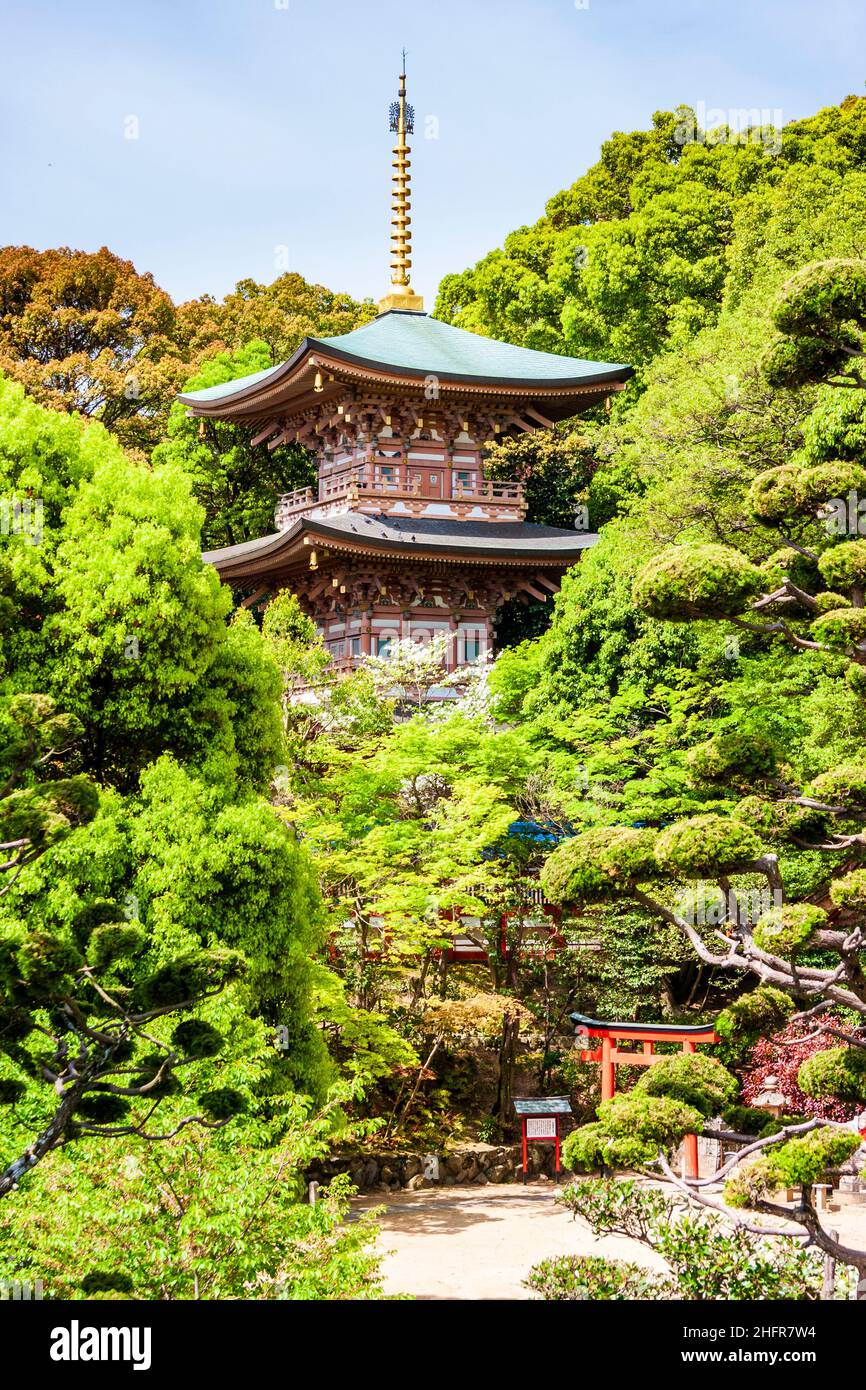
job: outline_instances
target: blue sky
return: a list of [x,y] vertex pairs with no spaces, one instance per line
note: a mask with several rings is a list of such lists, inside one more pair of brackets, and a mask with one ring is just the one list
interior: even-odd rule
[[0,243],[112,249],[154,276],[178,301],[206,292],[221,296],[245,275],[269,282],[280,271],[279,256],[309,279],[376,299],[387,290],[390,152],[387,116],[404,43],[417,126],[413,152],[415,287],[431,300],[442,274],[469,265],[515,227],[536,220],[549,196],[584,172],[611,130],[645,127],[653,110],[703,102],[705,107],[779,109],[787,122],[865,87],[866,9],[861,0],[592,0],[377,0],[78,0],[73,4],[4,0],[4,81],[0,96]]

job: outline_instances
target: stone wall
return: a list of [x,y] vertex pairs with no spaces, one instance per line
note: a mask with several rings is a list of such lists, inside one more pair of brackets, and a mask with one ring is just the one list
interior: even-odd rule
[[[337,1173],[348,1173],[359,1191],[387,1191],[457,1185],[520,1182],[522,1177],[522,1152],[520,1144],[499,1146],[476,1143],[455,1146],[440,1154],[377,1152],[332,1154],[325,1160],[312,1163],[305,1178],[325,1186]],[[536,1180],[549,1181],[554,1175],[554,1145],[533,1143],[528,1148],[528,1174]]]

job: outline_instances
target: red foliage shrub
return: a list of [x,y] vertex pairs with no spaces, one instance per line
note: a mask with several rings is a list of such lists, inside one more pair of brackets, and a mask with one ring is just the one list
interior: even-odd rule
[[798,1071],[803,1062],[816,1053],[840,1045],[831,1035],[822,1032],[815,1036],[816,1025],[807,1021],[793,1021],[771,1038],[759,1040],[751,1050],[742,1086],[743,1099],[750,1104],[758,1104],[757,1098],[765,1087],[767,1076],[776,1077],[778,1091],[785,1096],[787,1113],[846,1122],[857,1114],[858,1106],[837,1100],[817,1099],[805,1095],[797,1085]]

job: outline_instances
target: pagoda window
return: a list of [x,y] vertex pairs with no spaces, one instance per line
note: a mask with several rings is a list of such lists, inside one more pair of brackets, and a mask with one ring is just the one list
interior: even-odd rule
[[479,660],[486,650],[486,634],[483,628],[476,628],[472,629],[461,629],[459,635],[458,660],[461,664],[467,664]]
[[347,639],[347,654],[351,656],[361,656],[361,640],[360,636],[352,636]]
[[391,636],[378,635],[376,641],[376,653],[378,657],[388,658],[391,656],[392,640]]

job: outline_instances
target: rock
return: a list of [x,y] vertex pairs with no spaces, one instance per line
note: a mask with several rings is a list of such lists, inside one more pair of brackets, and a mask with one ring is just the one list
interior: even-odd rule
[[408,1180],[412,1178],[421,1172],[422,1166],[421,1162],[416,1156],[407,1156],[402,1164],[403,1175],[408,1184]]
[[483,1171],[479,1171],[473,1180],[473,1183],[477,1185],[487,1185],[489,1182],[489,1178]]
[[464,1160],[464,1155],[458,1152],[449,1154],[445,1160],[445,1166],[447,1173],[454,1175],[458,1174],[461,1170]]
[[410,1178],[406,1185],[407,1190],[417,1190],[430,1187],[434,1185],[419,1172]]

